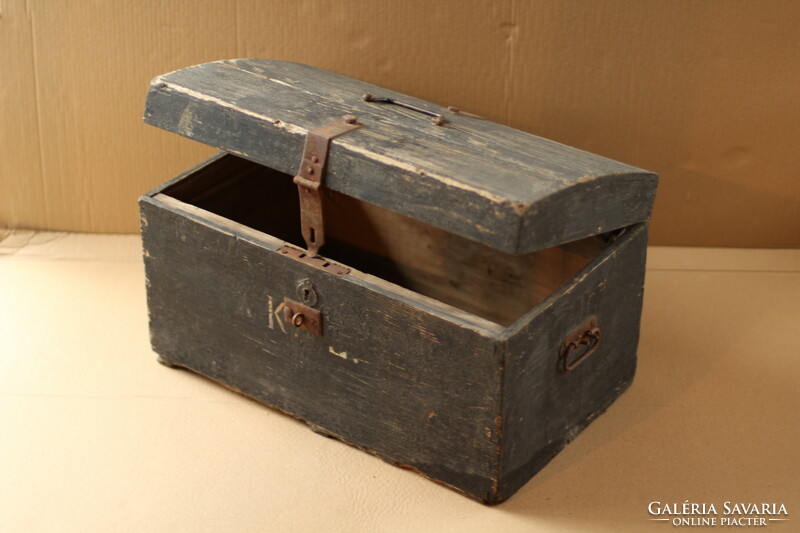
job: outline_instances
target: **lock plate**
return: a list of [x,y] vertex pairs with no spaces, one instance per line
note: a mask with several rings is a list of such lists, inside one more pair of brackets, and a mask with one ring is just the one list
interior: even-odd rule
[[322,316],[320,311],[285,297],[283,311],[284,319],[287,323],[296,328],[305,330],[315,335],[322,336]]
[[317,256],[312,256],[307,252],[293,247],[289,245],[284,245],[279,251],[281,254],[306,264],[333,274],[337,276],[344,276],[350,272],[349,268],[324,258]]

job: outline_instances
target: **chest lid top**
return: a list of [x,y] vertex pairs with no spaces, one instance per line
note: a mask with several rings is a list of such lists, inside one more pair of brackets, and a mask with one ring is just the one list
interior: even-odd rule
[[[310,66],[282,61],[249,59],[212,62],[180,70],[155,78],[149,91],[144,121],[292,175],[297,173],[307,132],[347,115],[355,115],[363,127],[331,140],[324,187],[408,216],[506,252],[525,253],[634,224],[649,219],[657,181],[652,173],[527,133]],[[409,107],[363,100],[363,94],[399,101]],[[443,125],[437,125],[423,112],[444,117]]]

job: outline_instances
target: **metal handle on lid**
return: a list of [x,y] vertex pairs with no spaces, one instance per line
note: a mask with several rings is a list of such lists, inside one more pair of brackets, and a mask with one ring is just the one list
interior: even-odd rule
[[406,102],[403,102],[393,98],[383,97],[376,97],[366,92],[362,97],[365,102],[397,105],[397,106],[423,114],[432,118],[435,125],[440,126],[444,125],[446,121],[444,117],[440,114],[414,105]]

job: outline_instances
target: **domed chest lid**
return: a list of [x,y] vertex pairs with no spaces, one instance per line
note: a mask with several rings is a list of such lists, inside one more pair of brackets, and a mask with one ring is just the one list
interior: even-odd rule
[[507,252],[526,253],[638,223],[650,217],[658,177],[652,173],[476,117],[310,66],[282,61],[250,59],[212,62],[179,70],[153,79],[146,103],[145,122],[292,175],[298,174],[307,133],[352,114],[362,126],[330,140],[323,186]]

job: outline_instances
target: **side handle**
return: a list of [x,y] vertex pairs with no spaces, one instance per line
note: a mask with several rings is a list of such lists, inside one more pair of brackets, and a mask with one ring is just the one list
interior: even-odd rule
[[559,359],[560,365],[563,371],[568,372],[573,371],[595,353],[601,342],[601,331],[596,317],[592,316],[569,334],[562,340],[559,351]]

